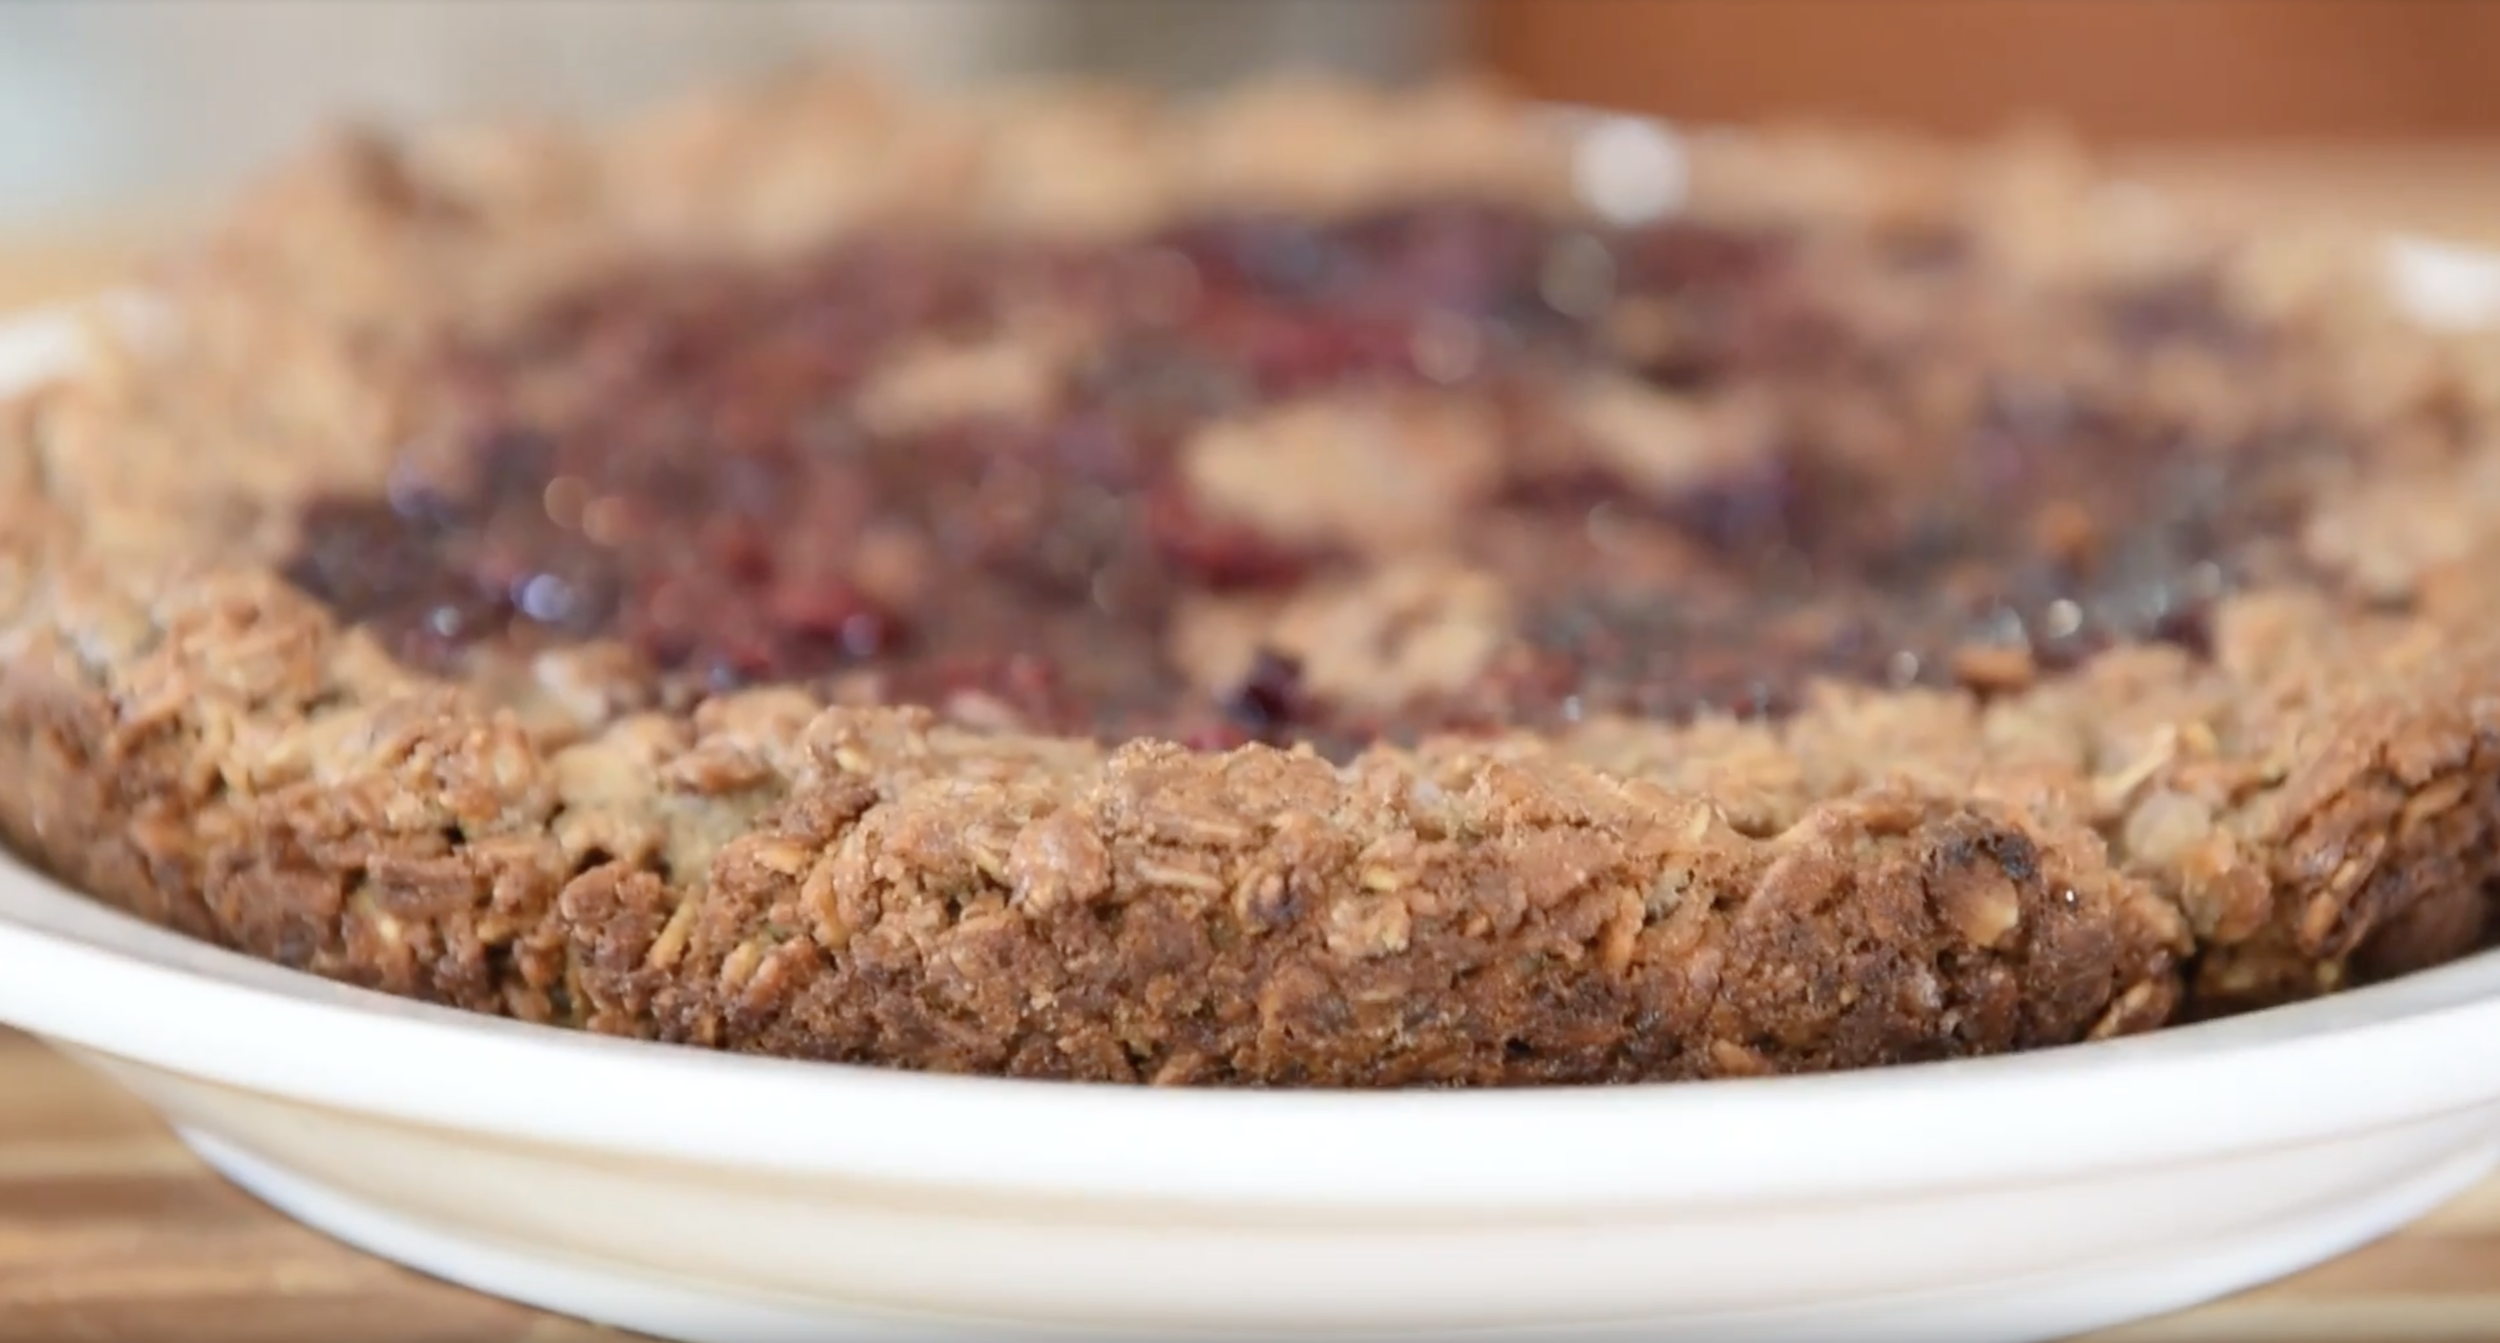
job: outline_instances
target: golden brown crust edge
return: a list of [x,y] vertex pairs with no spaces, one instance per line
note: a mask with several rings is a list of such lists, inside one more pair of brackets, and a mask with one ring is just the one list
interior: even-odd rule
[[[1258,747],[1219,756],[970,732],[914,711],[827,708],[791,691],[750,692],[671,719],[603,689],[597,651],[464,687],[410,674],[250,562],[284,543],[252,498],[372,477],[388,459],[402,349],[431,327],[498,320],[483,274],[563,283],[557,242],[621,217],[613,183],[574,203],[584,148],[516,137],[529,165],[501,180],[477,165],[455,212],[411,157],[368,142],[279,188],[170,290],[185,333],[179,358],[137,349],[20,407],[0,455],[14,525],[0,582],[0,822],[10,842],[76,884],[151,919],[316,973],[489,1012],[731,1048],[959,1071],[1157,1082],[1341,1085],[1633,1080],[1861,1066],[2063,1043],[2171,1020],[2192,972],[2208,1002],[2270,1001],[2453,956],[2478,940],[2500,802],[2500,651],[2475,629],[2478,541],[2391,547],[2358,502],[2341,544],[2419,602],[2415,615],[2362,617],[2292,593],[2231,602],[2210,665],[2168,650],[2121,650],[2074,677],[1996,700],[1833,689],[1785,724],[1592,724],[1570,739],[1449,743],[1372,754],[1348,769]],[[2393,337],[2353,390],[2399,411],[2442,396],[2493,413],[2484,362]],[[1720,162],[1729,202],[1764,210],[1763,178],[1808,185],[1788,208],[1846,212],[1847,185]],[[682,121],[770,157],[761,119],[784,89]],[[2018,173],[1864,208],[1964,210]],[[791,245],[806,227],[767,240],[721,218],[673,226],[735,250]],[[2132,265],[2033,237],[2008,249],[2045,264]],[[250,434],[243,467],[200,464]]]

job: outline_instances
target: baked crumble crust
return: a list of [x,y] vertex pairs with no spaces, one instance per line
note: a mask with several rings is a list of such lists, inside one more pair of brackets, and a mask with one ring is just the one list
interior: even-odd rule
[[[2180,360],[2112,371],[2090,341],[2045,341],[2056,376],[2125,380],[2127,403],[2222,439],[2285,406],[2330,418],[2351,445],[2298,480],[2307,508],[2258,579],[2209,594],[2193,638],[2130,630],[2055,665],[2024,646],[1952,645],[1941,680],[1807,676],[1777,713],[1578,717],[1315,745],[1103,739],[978,690],[900,706],[839,677],[695,692],[656,675],[631,637],[481,642],[438,664],[286,580],[318,499],[373,497],[475,468],[440,444],[444,344],[507,341],[624,268],[802,265],[842,239],[937,231],[1095,246],[1222,210],[1330,220],[1455,196],[1554,219],[1582,214],[1569,141],[1497,94],[1463,86],[1399,95],[1285,82],[1185,110],[1091,89],[934,105],[840,72],[719,94],[611,132],[504,126],[404,140],[348,136],[257,193],[221,232],[152,277],[168,321],[99,334],[95,365],[8,405],[0,443],[0,834],[68,881],[140,916],[306,971],[484,1012],[719,1048],[937,1070],[1164,1084],[1359,1086],[1637,1081],[1858,1067],[2064,1044],[2302,996],[2451,959],[2480,945],[2500,863],[2500,641],[2488,626],[2500,540],[2500,359],[2482,338],[2431,337],[2381,309],[2333,241],[2217,240],[2099,188],[2071,154],[2030,142],[1974,154],[1821,131],[1704,138],[1691,148],[1692,219],[1797,238],[1800,275],[1869,342],[1918,336],[1930,305],[1888,271],[1848,263],[1867,238],[1967,246],[1990,293],[1967,340],[2056,295],[2201,275],[2271,343],[2250,368]],[[1573,430],[1532,461],[1463,393],[1394,404],[1319,392],[1198,429],[1179,457],[1199,520],[1372,559],[1279,593],[1198,592],[1170,617],[1167,654],[1190,687],[1395,705],[1471,687],[1528,614],[1474,508],[1498,469],[1573,471],[1592,453],[1614,477],[1671,494],[1741,459],[1760,408],[1595,376],[1552,402]],[[1010,423],[1046,414],[1101,334],[1048,302],[1007,313],[991,336],[901,349],[862,382],[861,413],[897,434],[968,414]],[[863,524],[846,574],[907,608],[948,599],[906,537]],[[1591,327],[1626,359],[1675,345],[1690,314],[1626,302]],[[580,387],[523,377],[497,395],[555,414]],[[1281,650],[1297,667],[1281,688],[1256,675]]]

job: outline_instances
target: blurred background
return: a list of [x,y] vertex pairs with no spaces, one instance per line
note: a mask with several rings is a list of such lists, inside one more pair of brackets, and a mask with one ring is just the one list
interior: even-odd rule
[[1435,0],[0,0],[0,225],[200,195],[288,150],[325,116],[422,117],[500,107],[595,115],[619,111],[701,81],[773,68],[814,49],[852,51],[917,82],[944,85],[1014,73],[1097,72],[1187,87],[1281,64],[1347,69],[1394,79],[1456,60],[1457,9]]
[[2478,221],[2500,164],[2483,146],[2500,144],[2500,0],[0,0],[0,230],[108,231],[135,217],[159,223],[304,140],[321,119],[344,114],[391,119],[500,108],[601,114],[826,48],[848,49],[933,85],[1019,73],[1098,73],[1195,88],[1278,66],[1328,67],[1392,80],[1461,64],[1495,71],[1536,94],[1709,120],[1803,113],[1865,116],[1953,134],[1984,130],[2030,113],[2057,116],[2168,184],[2206,190],[2226,154],[2232,193],[2306,192],[2324,207]]
[[1985,131],[2017,113],[2048,113],[2105,142],[2255,139],[2409,139],[2500,135],[2500,5],[2481,0],[1489,0],[1473,9],[1473,47],[1534,87],[1595,101],[1701,118],[1736,118],[1799,110],[1869,115],[1944,132]]
[[931,83],[1017,72],[1086,70],[1191,87],[1289,63],[1395,78],[1460,63],[1492,68],[1545,95],[1711,119],[1797,111],[1869,115],[1945,131],[1979,131],[2023,112],[2051,112],[2105,141],[2447,139],[2500,135],[2500,4],[2476,0],[8,0],[0,5],[0,222],[111,210],[134,200],[197,196],[285,149],[325,115],[425,116],[489,106],[608,112],[698,81],[772,66],[812,47],[849,47]]

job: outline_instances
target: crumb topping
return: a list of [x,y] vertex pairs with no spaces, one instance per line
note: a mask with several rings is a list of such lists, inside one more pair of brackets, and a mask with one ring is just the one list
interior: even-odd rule
[[286,966],[486,1013],[691,1045],[938,1071],[1177,1085],[1565,1085],[1810,1072],[2073,1044],[2401,974],[2481,948],[2500,887],[2499,349],[2415,330],[2374,304],[2337,247],[2215,238],[2107,195],[2053,146],[1978,152],[1777,130],[1687,143],[1682,175],[1574,197],[1575,141],[1494,94],[1269,88],[1187,109],[1095,90],[933,104],[844,75],[812,75],[709,97],[614,131],[502,126],[408,141],[344,136],[154,278],[164,322],[103,337],[91,366],[0,409],[0,837],[101,900]]

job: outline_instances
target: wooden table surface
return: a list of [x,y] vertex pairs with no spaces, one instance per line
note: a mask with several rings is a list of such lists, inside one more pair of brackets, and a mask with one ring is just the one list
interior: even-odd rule
[[[0,1340],[91,1340],[95,1343],[327,1343],[349,1337],[381,1343],[571,1343],[625,1336],[534,1313],[423,1279],[327,1241],[269,1211],[207,1172],[143,1108],[31,1041],[0,1031]],[[2109,1336],[2109,1343],[2350,1339],[2500,1343],[2500,1181],[2494,1181],[2396,1237],[2286,1282],[2232,1300]],[[2132,176],[2212,207],[2323,215],[2500,242],[2500,145],[2401,148],[2194,148],[2127,154],[2119,165]],[[112,222],[15,241],[0,239],[0,310],[90,291],[110,278],[153,230]]]

